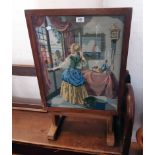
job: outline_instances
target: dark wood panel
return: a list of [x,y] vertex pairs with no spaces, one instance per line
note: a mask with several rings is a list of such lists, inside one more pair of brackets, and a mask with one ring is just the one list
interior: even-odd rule
[[127,15],[131,10],[132,12],[132,8],[103,8],[105,9],[101,8],[81,8],[83,9],[79,8],[77,8],[72,9],[51,9],[53,10],[49,9],[39,9],[29,10],[25,10],[25,14],[28,15],[42,15],[40,16],[47,15],[95,15],[93,14],[98,15],[113,15],[111,14],[118,15]]
[[36,71],[34,65],[27,65],[13,64],[12,67],[12,75],[25,76],[36,76]]
[[[68,151],[54,149],[44,148],[37,146],[33,145],[29,145],[21,144],[13,143],[12,148],[13,148],[12,152],[13,150],[13,155],[21,154],[24,155],[22,154],[29,155],[52,155],[50,154],[55,155],[74,155],[72,154],[77,155],[89,155],[91,154],[83,153]],[[131,144],[131,146],[130,150],[129,155],[143,155],[143,151],[142,151],[140,146],[136,143],[135,142]],[[104,155],[106,155],[105,153]]]
[[15,155],[19,154],[26,155],[74,155],[72,154],[77,155],[91,155],[86,153],[81,153],[77,152],[67,151],[49,148],[44,148],[34,145],[29,145],[23,144],[13,143],[12,145],[13,151],[12,149],[13,153],[17,153],[13,155]]
[[124,110],[123,117],[124,121],[122,122],[123,124],[123,134],[124,132],[123,139],[123,155],[126,155],[129,151],[130,146],[131,142],[132,133],[134,121],[135,109],[135,102],[133,89],[131,84],[126,84],[126,89],[125,94],[126,96],[125,101],[126,105],[125,103],[126,108],[125,106]]

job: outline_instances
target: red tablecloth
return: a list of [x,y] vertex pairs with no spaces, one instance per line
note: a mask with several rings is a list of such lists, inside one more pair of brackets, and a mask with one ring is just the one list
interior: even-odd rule
[[105,96],[109,98],[113,98],[117,95],[118,87],[118,83],[114,75],[111,71],[105,72],[97,72],[90,70],[83,70],[82,72],[86,80],[86,88],[88,92],[89,95],[104,96]]

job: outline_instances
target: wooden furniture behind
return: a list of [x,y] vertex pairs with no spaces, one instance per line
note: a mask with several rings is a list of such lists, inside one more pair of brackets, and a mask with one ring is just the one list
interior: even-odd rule
[[[12,101],[13,105],[13,109],[29,110],[38,111],[46,111],[45,107],[41,100],[37,99],[27,98],[14,97],[13,95]],[[34,66],[32,65],[21,65],[13,64],[12,67],[12,75],[17,76],[23,76],[36,77],[36,71]]]
[[[64,151],[63,154],[76,154],[76,152],[83,154],[99,154],[128,155],[129,150],[130,146],[134,117],[134,96],[132,87],[130,83],[130,77],[127,71],[126,74],[126,85],[123,102],[122,113],[118,118],[118,116],[114,117],[113,125],[110,129],[112,128],[115,132],[115,137],[116,141],[114,146],[110,147],[106,145],[107,141],[107,123],[105,119],[91,118],[88,119],[81,114],[82,117],[64,117],[69,115],[72,113],[66,113],[66,115],[60,116],[60,112],[58,117],[56,114],[53,118],[53,113],[49,112],[43,113],[29,111],[13,110],[13,152],[23,154],[35,154],[39,155],[39,150],[46,151],[42,154],[47,154],[48,151],[55,152],[55,154],[58,152]],[[16,67],[13,67],[13,75],[34,75],[32,67],[26,67],[22,65],[16,65]],[[55,126],[59,126],[58,131],[57,128],[52,128],[56,134],[54,134],[54,138],[59,134],[59,138],[55,141],[48,140],[47,136],[51,123],[55,123]],[[34,147],[36,149],[33,151],[29,151]],[[114,140],[109,138],[109,143]],[[26,108],[21,110],[31,110]],[[26,100],[20,100],[21,103]],[[63,125],[60,122],[64,120]],[[61,124],[60,127],[57,123]],[[61,133],[59,132],[61,129]]]
[[137,144],[138,144],[140,149],[139,149],[141,152],[142,155],[143,151],[143,128],[139,128],[136,133]]

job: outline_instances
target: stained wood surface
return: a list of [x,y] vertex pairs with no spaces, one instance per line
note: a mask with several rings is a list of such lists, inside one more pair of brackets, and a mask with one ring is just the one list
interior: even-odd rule
[[46,148],[51,148],[55,149],[71,151],[84,153],[95,154],[101,154],[105,153],[109,154],[120,154],[121,150],[122,149],[118,146],[112,147],[108,147],[106,144],[106,123],[104,120],[92,119],[88,119],[84,118],[82,119],[69,117],[65,118],[64,124],[62,125],[62,129],[58,139],[56,141],[52,141],[48,140],[47,135],[50,128],[51,122],[52,124],[51,114],[49,113],[42,113],[23,111],[13,110],[13,142],[18,144],[20,143],[28,145],[28,144],[32,144],[38,146],[40,146]]
[[[59,150],[44,148],[37,146],[30,145],[26,145],[14,144],[13,142],[13,154],[14,155],[24,154],[29,155],[52,155],[50,154],[55,155],[91,155],[86,153],[75,152],[69,151]],[[141,149],[140,145],[135,142],[134,141],[131,145],[131,146],[130,150],[129,155],[143,155],[143,151]],[[18,149],[18,154],[16,154],[17,152]],[[15,152],[16,150],[16,153],[14,153]],[[105,153],[104,155],[106,155]]]
[[65,117],[63,116],[53,115],[49,118],[51,118],[52,122],[51,126],[49,130],[48,135],[47,135],[49,140],[56,140],[57,139],[57,135],[58,131],[60,128],[62,124]]

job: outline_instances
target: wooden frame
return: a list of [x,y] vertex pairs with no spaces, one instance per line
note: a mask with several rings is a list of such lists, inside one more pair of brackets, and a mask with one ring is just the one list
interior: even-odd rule
[[74,16],[87,15],[97,15],[118,16],[122,15],[125,19],[124,24],[124,38],[122,47],[121,66],[120,73],[119,86],[118,105],[118,109],[117,111],[107,110],[92,110],[74,109],[68,108],[50,107],[52,108],[47,107],[48,110],[53,112],[56,114],[71,115],[77,113],[75,114],[81,113],[79,114],[90,115],[99,115],[97,116],[101,117],[104,115],[116,115],[121,114],[122,100],[123,95],[124,91],[124,81],[126,68],[126,64],[128,52],[129,39],[130,33],[130,29],[132,12],[132,8],[109,8],[107,9],[65,9],[41,10],[25,10],[25,14],[27,22],[27,26],[29,31],[29,35],[31,43],[32,50],[36,68],[36,73],[38,78],[40,91],[41,93],[41,97],[44,104],[46,106],[45,84],[44,78],[41,72],[41,65],[37,52],[38,50],[36,40],[36,36],[34,32],[32,17],[35,16],[52,16],[50,15],[58,16],[62,16],[60,15],[66,16],[70,15]]

